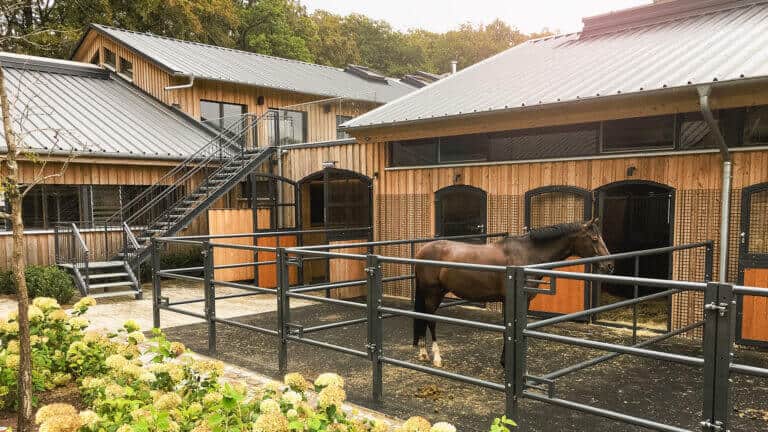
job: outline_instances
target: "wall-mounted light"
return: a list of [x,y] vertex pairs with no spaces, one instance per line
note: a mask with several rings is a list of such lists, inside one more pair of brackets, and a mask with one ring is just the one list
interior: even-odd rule
[[458,184],[461,183],[462,175],[461,173],[456,173],[455,175],[454,173],[453,182],[454,184]]
[[261,106],[264,105],[265,101],[265,100],[264,96],[258,96],[257,99],[257,105]]
[[322,164],[322,168],[325,169],[334,168],[336,165],[337,161],[324,161]]
[[372,176],[374,180],[378,179],[379,175],[379,172],[377,171],[375,171]]
[[331,104],[327,104],[329,103],[323,105],[323,110],[326,114],[331,112]]
[[628,177],[632,177],[636,171],[638,169],[634,166],[629,166],[626,171],[627,178]]

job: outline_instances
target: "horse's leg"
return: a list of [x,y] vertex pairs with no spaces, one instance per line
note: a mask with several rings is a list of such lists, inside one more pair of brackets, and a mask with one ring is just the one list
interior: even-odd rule
[[[428,325],[432,338],[432,344],[431,348],[433,357],[433,365],[436,367],[442,367],[442,361],[441,354],[436,335],[436,322],[432,321],[428,321]],[[440,294],[429,298],[426,304],[426,313],[434,314],[437,310],[442,302],[444,295],[442,292]],[[426,333],[425,335],[425,344],[426,342]]]

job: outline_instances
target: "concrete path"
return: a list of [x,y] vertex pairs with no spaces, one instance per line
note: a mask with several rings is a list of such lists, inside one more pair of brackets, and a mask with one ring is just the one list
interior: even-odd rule
[[[130,296],[97,300],[98,304],[90,309],[86,316],[91,322],[90,330],[113,330],[129,319],[135,320],[144,331],[152,328],[152,295],[151,284],[147,283],[142,286],[144,293],[143,300],[135,300]],[[216,301],[216,313],[218,317],[227,318],[257,314],[276,310],[276,297],[271,295],[257,295]],[[169,280],[163,282],[163,297],[169,297],[171,302],[203,298],[202,284],[197,282]],[[202,322],[197,318],[167,311],[161,311],[161,328],[166,328],[198,323]],[[0,301],[0,317],[5,316],[9,311],[17,309],[17,301],[11,296],[1,296]],[[203,302],[175,306],[180,309],[201,314],[203,313]],[[243,293],[244,291],[233,288],[217,287],[217,296]],[[291,309],[310,305],[310,302],[295,299],[291,301]]]

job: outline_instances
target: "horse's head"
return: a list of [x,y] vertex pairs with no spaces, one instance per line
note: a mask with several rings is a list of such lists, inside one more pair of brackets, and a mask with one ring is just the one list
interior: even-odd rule
[[[593,219],[583,223],[581,228],[573,238],[573,250],[576,255],[585,258],[590,257],[611,255],[602,237],[600,228],[598,223],[599,219]],[[594,264],[600,273],[613,273],[615,268],[613,259]]]

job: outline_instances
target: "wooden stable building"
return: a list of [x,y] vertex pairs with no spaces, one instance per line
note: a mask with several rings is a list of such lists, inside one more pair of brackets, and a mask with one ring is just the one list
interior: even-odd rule
[[[681,0],[650,5],[586,19],[584,32],[529,41],[346,123],[344,128],[358,140],[356,144],[290,150],[284,162],[285,176],[297,181],[319,171],[323,161],[332,161],[334,168],[359,174],[372,184],[372,209],[375,238],[383,240],[489,232],[525,233],[525,229],[600,216],[609,248],[617,252],[715,240],[715,274],[704,275],[704,249],[679,253],[671,257],[649,257],[641,260],[639,276],[699,280],[718,277],[721,251],[727,251],[725,274],[728,281],[768,287],[768,61],[768,48],[762,35],[768,34],[768,2],[719,0],[703,2]],[[531,308],[546,313],[564,313],[609,300],[617,289],[562,284],[557,296],[538,296]],[[761,344],[768,341],[768,304],[757,298],[740,299],[740,342]],[[702,319],[701,300],[694,294],[679,294],[664,305],[664,327],[679,328]],[[726,248],[720,246],[724,158],[731,160],[730,207]],[[408,296],[409,284],[390,287],[389,294]],[[618,274],[633,274],[632,262],[619,264]],[[394,248],[387,253],[407,255],[407,251]],[[720,134],[728,150],[718,147]]]

